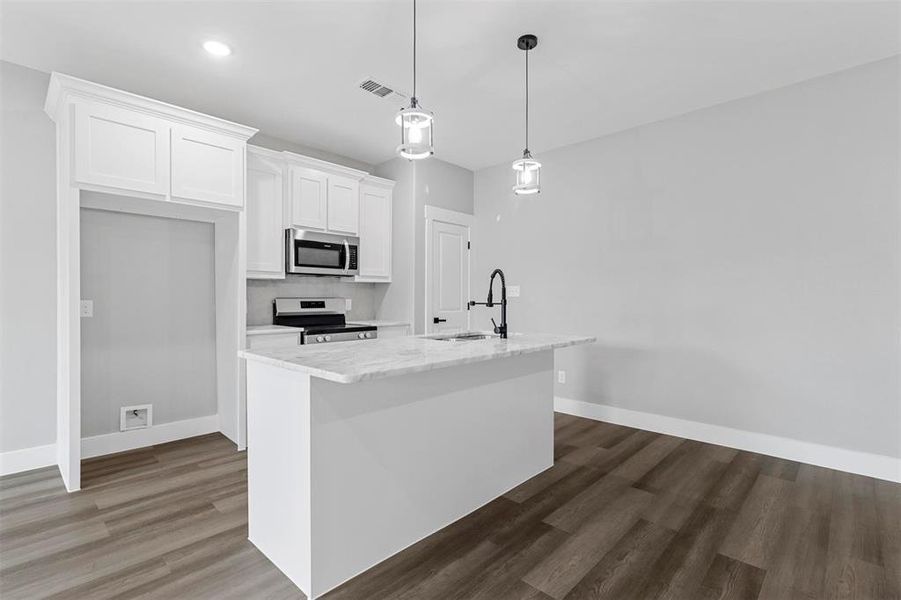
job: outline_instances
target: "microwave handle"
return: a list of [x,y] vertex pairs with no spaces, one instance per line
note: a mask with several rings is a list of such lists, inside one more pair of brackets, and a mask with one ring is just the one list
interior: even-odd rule
[[345,252],[345,264],[344,271],[347,272],[350,267],[350,254],[349,245],[346,239],[344,240]]

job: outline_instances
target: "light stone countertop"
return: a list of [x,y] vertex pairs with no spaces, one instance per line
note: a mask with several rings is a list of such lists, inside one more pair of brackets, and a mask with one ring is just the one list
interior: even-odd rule
[[255,326],[246,326],[246,335],[250,336],[257,335],[266,335],[288,333],[298,333],[304,330],[301,328],[288,326],[274,325],[259,325]]
[[340,383],[350,383],[420,372],[515,356],[594,342],[595,337],[551,334],[512,334],[505,340],[498,338],[470,341],[441,341],[427,337],[402,337],[365,341],[356,341],[319,345],[303,345],[287,348],[238,351],[240,357]]

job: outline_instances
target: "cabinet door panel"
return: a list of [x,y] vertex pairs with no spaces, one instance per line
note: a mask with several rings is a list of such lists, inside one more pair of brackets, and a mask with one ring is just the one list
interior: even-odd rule
[[167,194],[169,186],[169,123],[161,119],[107,105],[77,103],[75,107],[75,166],[74,175],[76,182],[158,194]]
[[363,186],[360,195],[360,278],[368,278],[390,280],[391,274],[391,213],[392,193],[388,190]]
[[328,183],[328,230],[356,235],[359,231],[359,183],[353,179],[335,176],[329,176]]
[[246,214],[247,218],[247,264],[248,278],[281,278],[285,277],[284,266],[284,232],[282,228],[283,210],[283,178],[280,166],[248,155]]
[[243,207],[244,203],[244,141],[188,126],[175,126],[173,130],[172,143],[172,195],[181,198],[225,205],[231,207]]
[[327,229],[327,178],[324,173],[311,169],[299,167],[291,167],[291,224],[295,227],[304,228]]

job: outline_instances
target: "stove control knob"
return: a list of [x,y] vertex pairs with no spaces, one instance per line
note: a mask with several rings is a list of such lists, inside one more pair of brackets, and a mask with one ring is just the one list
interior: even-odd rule
[[366,332],[365,335],[366,338],[372,338],[373,336],[374,335],[370,332]]
[[361,331],[359,334],[358,332],[358,338],[360,339],[364,339],[369,336]]
[[330,342],[332,338],[331,337],[330,335],[326,335],[325,338],[325,342]]
[[322,343],[324,340],[323,336],[317,336],[316,338],[316,342],[318,343]]

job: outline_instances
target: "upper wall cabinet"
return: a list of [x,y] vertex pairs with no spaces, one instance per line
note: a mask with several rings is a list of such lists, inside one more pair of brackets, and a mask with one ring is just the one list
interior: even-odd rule
[[247,277],[258,279],[285,278],[285,259],[284,228],[293,227],[360,237],[359,275],[354,280],[360,282],[391,282],[393,181],[368,175],[364,172],[287,152],[280,152],[247,145]]
[[289,204],[286,208],[286,226],[352,235],[359,235],[359,182],[367,173],[320,160],[285,152],[290,176]]
[[255,129],[55,72],[51,77],[44,109],[57,124],[57,147],[72,150],[59,155],[69,161],[71,173],[70,182],[76,188],[120,194],[127,193],[144,198],[238,210],[244,207],[245,148],[247,139],[256,133]]
[[285,168],[280,153],[247,145],[247,187],[246,210],[247,234],[247,277],[255,279],[281,279],[285,277],[283,214],[284,194],[283,176]]
[[359,214],[360,234],[360,255],[359,274],[355,281],[378,282],[391,282],[392,246],[392,227],[393,181],[370,176],[363,180],[360,186]]
[[172,128],[171,160],[172,164],[171,194],[175,197],[203,202],[241,208],[244,203],[244,153],[245,143],[240,140],[198,128],[184,125],[177,125]]
[[167,194],[169,190],[169,145],[170,125],[165,120],[134,111],[105,104],[91,103],[77,103],[74,108],[74,177],[76,183],[96,185],[125,190],[131,190],[155,194]]
[[291,165],[291,191],[290,222],[293,227],[326,230],[328,222],[327,218],[328,194],[328,180],[325,173],[313,169]]

